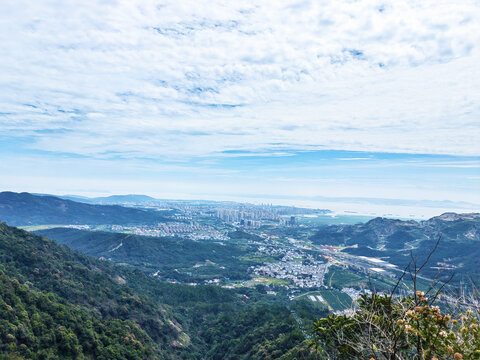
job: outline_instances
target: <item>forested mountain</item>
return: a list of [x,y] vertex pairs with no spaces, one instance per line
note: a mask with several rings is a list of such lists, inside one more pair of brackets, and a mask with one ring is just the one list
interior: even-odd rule
[[316,245],[343,245],[348,247],[344,251],[350,254],[377,257],[402,267],[406,265],[411,259],[411,250],[420,259],[425,259],[438,241],[438,246],[436,250],[424,271],[424,275],[433,276],[440,270],[445,272],[445,277],[454,270],[458,279],[467,274],[473,275],[478,273],[480,269],[480,214],[464,214],[447,213],[424,221],[405,221],[382,218],[375,218],[364,224],[350,225],[331,225],[320,228],[310,239]]
[[151,273],[158,272],[160,277],[191,281],[198,281],[200,276],[182,274],[177,270],[183,268],[200,267],[207,267],[219,275],[234,279],[244,279],[247,275],[247,268],[255,263],[242,261],[241,257],[249,253],[246,248],[231,244],[221,244],[210,242],[199,242],[186,239],[150,237],[119,233],[80,230],[68,228],[54,228],[45,230],[36,231],[37,234],[45,236],[78,251],[97,258],[101,257],[116,263],[126,263]]
[[30,358],[35,359],[74,359],[82,357],[104,359],[146,359],[155,357],[155,345],[135,322],[116,319],[103,319],[88,309],[65,302],[63,298],[51,293],[46,293],[31,289],[28,283],[22,284],[15,278],[10,277],[0,270],[0,346],[0,356],[8,354],[8,359]]
[[[140,272],[88,257],[72,251],[45,238],[0,223],[0,280],[1,284],[0,317],[0,357],[34,359],[75,359],[80,358],[103,359],[307,359],[316,358],[307,347],[305,337],[291,313],[282,303],[264,299],[255,289],[232,291],[213,286],[191,286],[163,283]],[[305,301],[295,305],[299,314],[307,314],[311,323],[319,313]]]
[[138,295],[129,287],[122,285],[125,281],[118,269],[103,263],[73,252],[46,239],[0,223],[0,268],[2,272],[2,310],[4,314],[1,327],[2,339],[2,351],[15,350],[22,356],[35,358],[51,352],[60,358],[75,358],[81,354],[105,359],[116,358],[124,358],[122,354],[130,345],[135,345],[129,358],[155,357],[154,354],[182,335],[181,328],[176,329],[171,323],[164,309],[147,298]]
[[115,205],[95,205],[77,202],[50,196],[40,196],[27,193],[1,192],[0,195],[0,219],[10,225],[17,226],[49,224],[114,224],[155,223],[163,220],[162,216],[156,212],[124,207]]

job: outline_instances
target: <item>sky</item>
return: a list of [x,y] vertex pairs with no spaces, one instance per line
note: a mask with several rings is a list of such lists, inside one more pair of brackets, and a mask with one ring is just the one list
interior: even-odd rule
[[114,194],[141,193],[163,198],[206,199],[283,203],[383,214],[429,216],[445,210],[480,211],[480,2],[471,0],[453,1],[374,0],[296,1],[193,1],[123,0],[87,1],[7,0],[0,3],[0,190],[23,191],[94,196]]

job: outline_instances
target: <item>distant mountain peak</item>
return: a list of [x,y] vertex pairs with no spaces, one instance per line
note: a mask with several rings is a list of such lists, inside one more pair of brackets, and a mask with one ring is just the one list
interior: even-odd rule
[[433,218],[434,219],[439,219],[445,221],[455,221],[463,219],[472,219],[480,217],[480,213],[462,213],[460,214],[452,212],[447,212]]
[[376,217],[376,218],[369,220],[366,224],[366,225],[371,226],[383,226],[387,225],[397,222],[397,220],[383,217]]

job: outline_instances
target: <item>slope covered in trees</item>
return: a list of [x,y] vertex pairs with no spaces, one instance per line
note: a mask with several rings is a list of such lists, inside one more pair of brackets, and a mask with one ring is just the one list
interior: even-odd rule
[[[0,278],[1,284],[0,357],[35,359],[39,358],[146,359],[273,359],[282,354],[283,359],[316,358],[306,344],[306,339],[291,311],[280,301],[262,296],[256,289],[229,290],[214,286],[189,286],[161,282],[138,271],[97,260],[75,252],[50,240],[0,223]],[[305,304],[299,304],[299,312],[313,318],[322,314]]]
[[[248,276],[247,268],[255,263],[242,261],[241,257],[249,253],[245,248],[227,243],[223,245],[211,242],[198,242],[194,240],[140,236],[129,234],[95,231],[96,232],[65,228],[55,228],[44,230],[36,231],[37,234],[45,236],[84,254],[96,257],[103,257],[115,263],[126,263],[148,272],[155,273],[160,277],[188,281],[200,281],[211,273],[219,277],[228,277],[232,279],[243,279]],[[189,269],[188,276],[181,268]],[[200,275],[193,272],[204,269]],[[203,265],[196,268],[192,269],[196,264]]]
[[[0,223],[0,267],[6,277],[6,281],[13,281],[28,287],[28,291],[35,291],[41,299],[51,299],[52,303],[51,308],[61,304],[67,309],[78,309],[78,314],[88,314],[99,322],[110,321],[116,321],[117,326],[123,327],[122,320],[131,322],[142,331],[144,339],[148,340],[144,345],[153,344],[152,339],[158,348],[165,347],[182,333],[170,324],[170,320],[165,314],[165,310],[157,304],[146,297],[137,295],[130,287],[122,285],[125,281],[122,273],[108,263],[103,263],[71,251],[67,247],[62,247],[49,240]],[[55,331],[57,323],[52,321],[49,330]],[[14,309],[15,313],[21,312],[20,308],[8,305]],[[83,327],[82,323],[78,321],[77,326]],[[19,304],[26,303],[23,299]],[[149,351],[153,351],[152,345]]]
[[20,284],[18,280],[11,278],[0,270],[0,353],[9,354],[11,358],[17,358],[46,359],[76,359],[81,357],[104,359],[146,359],[155,357],[155,346],[143,330],[134,321],[124,321],[117,319],[104,319],[81,307],[66,303],[62,298],[52,293],[45,293],[34,290],[28,284]]

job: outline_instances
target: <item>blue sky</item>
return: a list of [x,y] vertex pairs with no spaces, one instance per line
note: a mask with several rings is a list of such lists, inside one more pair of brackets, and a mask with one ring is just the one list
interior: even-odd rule
[[161,197],[204,198],[320,199],[327,198],[369,198],[426,200],[480,203],[480,4],[476,1],[343,1],[253,1],[235,2],[213,1],[7,1],[2,2],[0,14],[0,163],[0,188],[6,190],[99,195],[115,193],[145,193]]

